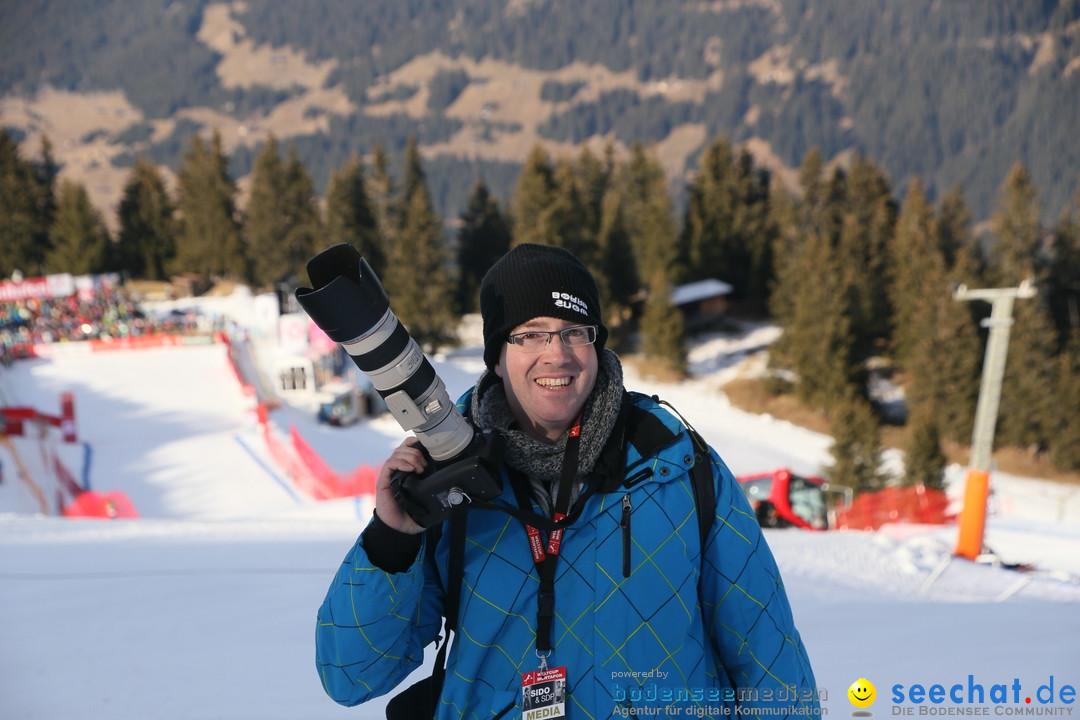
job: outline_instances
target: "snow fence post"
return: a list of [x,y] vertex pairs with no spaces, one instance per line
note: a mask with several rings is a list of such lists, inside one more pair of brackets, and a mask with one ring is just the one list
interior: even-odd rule
[[989,330],[972,439],[971,456],[963,509],[960,516],[959,538],[954,554],[974,560],[982,553],[993,441],[1011,327],[1013,323],[1012,311],[1015,298],[1030,298],[1036,295],[1035,286],[1028,280],[1024,280],[1017,288],[969,290],[965,285],[958,286],[953,298],[960,301],[983,300],[992,303],[991,317],[981,323]]

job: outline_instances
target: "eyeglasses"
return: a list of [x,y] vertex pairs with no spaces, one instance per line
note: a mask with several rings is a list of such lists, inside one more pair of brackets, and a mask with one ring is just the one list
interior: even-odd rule
[[543,351],[549,344],[553,336],[558,335],[561,339],[564,346],[571,347],[583,346],[593,344],[597,337],[597,326],[590,325],[574,326],[557,331],[542,331],[536,330],[508,335],[507,342],[516,345],[526,352],[534,353]]

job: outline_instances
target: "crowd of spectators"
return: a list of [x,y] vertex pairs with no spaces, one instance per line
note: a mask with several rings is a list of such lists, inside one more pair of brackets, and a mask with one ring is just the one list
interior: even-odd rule
[[176,313],[163,317],[153,317],[141,311],[137,303],[123,286],[95,290],[92,294],[79,293],[59,298],[30,298],[0,302],[0,352],[5,362],[28,355],[30,347],[40,344],[105,339],[114,339],[160,333],[186,333],[196,331],[196,319],[188,314]]

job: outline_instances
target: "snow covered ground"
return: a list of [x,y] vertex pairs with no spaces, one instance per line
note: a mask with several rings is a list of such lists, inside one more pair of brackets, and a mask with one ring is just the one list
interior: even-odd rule
[[[0,719],[289,718],[382,718],[383,701],[346,710],[324,696],[312,660],[315,613],[331,577],[371,513],[367,502],[352,500],[318,503],[304,497],[274,465],[248,418],[246,401],[229,370],[223,345],[96,354],[65,352],[0,371],[0,398],[9,404],[56,408],[60,391],[75,392],[79,437],[91,445],[90,478],[94,489],[125,491],[142,517],[134,521],[69,520],[35,514],[33,500],[17,477],[10,451],[0,448]],[[1080,488],[996,474],[986,541],[1007,562],[1034,562],[1040,572],[1020,573],[952,558],[956,527],[892,526],[875,533],[769,532],[830,715],[851,715],[846,689],[860,677],[875,683],[879,697],[870,710],[880,717],[942,709],[954,703],[913,702],[912,686],[954,688],[963,705],[998,716],[1035,710],[1080,715],[1068,688],[1080,688]],[[697,379],[677,386],[646,382],[628,372],[628,386],[665,397],[718,448],[737,474],[785,467],[812,474],[828,461],[830,438],[731,407],[716,389],[726,375],[746,369],[739,361],[772,339],[765,328],[738,338],[718,338],[695,349],[691,362]],[[338,472],[380,463],[404,435],[387,416],[342,430],[317,425],[308,411],[286,406],[271,413],[271,422],[285,430],[291,422]],[[478,346],[469,346],[434,360],[453,397],[468,387],[483,365]],[[952,495],[962,493],[963,468],[949,468]],[[995,685],[1008,686],[1006,702],[996,703]],[[33,454],[22,440],[15,451]]]

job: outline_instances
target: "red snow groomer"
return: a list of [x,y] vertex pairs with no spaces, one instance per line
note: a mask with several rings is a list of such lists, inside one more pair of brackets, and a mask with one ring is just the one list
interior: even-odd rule
[[737,479],[761,526],[768,528],[796,527],[809,530],[825,530],[840,527],[838,517],[851,505],[852,493],[851,488],[831,486],[820,477],[797,475],[786,469],[779,469],[772,472],[741,476]]

